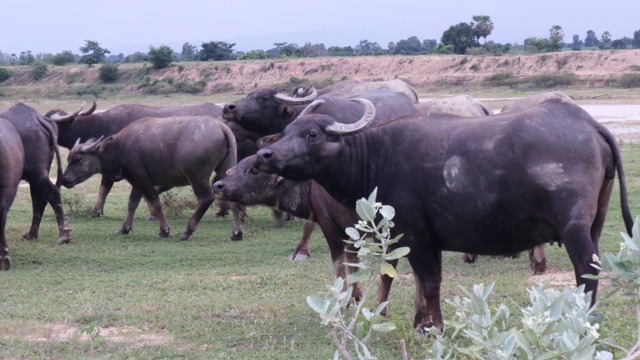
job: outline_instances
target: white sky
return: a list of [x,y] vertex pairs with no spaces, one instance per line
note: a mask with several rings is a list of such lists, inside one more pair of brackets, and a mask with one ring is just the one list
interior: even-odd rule
[[55,54],[67,49],[77,54],[87,40],[94,40],[113,54],[130,54],[136,51],[148,52],[149,46],[167,45],[180,53],[183,43],[188,42],[199,47],[203,42],[222,41],[236,44],[233,50],[271,49],[276,42],[294,43],[302,46],[305,42],[322,43],[326,46],[356,46],[361,39],[376,42],[386,50],[388,43],[416,36],[421,40],[432,39],[440,40],[442,33],[451,25],[472,21],[472,15],[489,15],[496,28],[487,39],[502,43],[521,43],[531,36],[547,38],[552,25],[561,25],[565,33],[564,42],[571,42],[573,34],[578,34],[583,41],[588,30],[593,30],[598,37],[605,31],[609,31],[614,39],[633,36],[634,31],[640,30],[640,0],[612,0],[606,1],[584,0],[441,0],[437,2],[426,0],[367,0],[269,0],[191,0],[173,1],[151,0],[112,0],[102,1],[58,0],[21,0],[17,1],[3,1],[0,14],[0,52],[17,54],[30,49],[35,55],[42,52]]

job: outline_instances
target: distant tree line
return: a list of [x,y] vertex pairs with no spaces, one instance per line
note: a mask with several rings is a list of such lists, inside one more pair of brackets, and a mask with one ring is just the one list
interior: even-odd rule
[[165,68],[178,61],[212,61],[279,58],[297,58],[331,56],[419,55],[428,54],[443,54],[498,55],[510,52],[520,52],[537,53],[567,50],[640,48],[640,30],[634,31],[633,38],[625,37],[614,39],[609,31],[605,31],[599,36],[592,30],[588,30],[583,41],[576,33],[569,44],[564,41],[564,31],[560,25],[553,25],[549,30],[549,38],[528,37],[521,45],[514,43],[501,44],[486,40],[494,29],[494,23],[488,15],[474,15],[471,22],[462,22],[451,26],[442,33],[440,39],[421,39],[415,36],[388,43],[385,48],[378,43],[363,39],[355,46],[334,46],[326,47],[323,43],[316,44],[307,42],[301,46],[297,44],[285,42],[274,43],[273,48],[266,50],[234,51],[235,44],[221,41],[203,42],[199,47],[186,41],[178,53],[166,44],[156,48],[150,45],[148,52],[138,51],[128,55],[121,54],[113,54],[94,40],[86,40],[84,45],[79,47],[80,55],[68,50],[55,54],[40,53],[34,54],[30,49],[19,54],[11,54],[0,52],[0,65],[54,65],[59,66],[75,63],[85,64],[90,67],[99,64],[110,64],[110,73],[117,73],[117,66],[113,69],[113,64],[149,62],[156,69]]

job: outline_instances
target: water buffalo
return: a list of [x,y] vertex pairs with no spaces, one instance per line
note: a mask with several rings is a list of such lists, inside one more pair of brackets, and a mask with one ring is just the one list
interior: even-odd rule
[[[135,104],[128,104],[118,105],[103,111],[94,112],[96,108],[95,100],[92,107],[86,111],[78,112],[73,116],[69,116],[64,110],[56,109],[48,111],[45,115],[58,123],[58,144],[68,149],[72,148],[79,138],[82,143],[89,139],[113,135],[132,122],[145,117],[165,117],[195,115],[205,115],[219,117],[222,112],[222,108],[212,103],[178,106],[151,106]],[[238,159],[255,153],[257,149],[255,142],[258,137],[234,123],[226,121],[225,122],[235,134],[238,151]],[[94,217],[103,215],[106,198],[114,182],[103,176],[101,182],[97,201],[91,213]],[[224,215],[227,209],[226,204],[222,204],[220,215]]]
[[59,231],[58,244],[69,243],[71,239],[70,230],[67,224],[60,195],[60,189],[52,183],[49,177],[49,172],[55,155],[58,168],[58,181],[60,181],[62,173],[61,160],[57,144],[57,133],[56,124],[41,115],[34,109],[20,102],[6,109],[0,111],[0,117],[5,119],[12,123],[20,136],[24,149],[24,166],[21,178],[29,182],[33,213],[31,226],[28,232],[23,235],[22,239],[37,239],[39,234],[39,228],[47,202],[53,207]]
[[376,109],[370,102],[360,99],[368,109],[362,119],[352,125],[338,124],[333,117],[314,113],[299,117],[286,128],[282,138],[258,151],[255,166],[293,180],[315,180],[340,202],[353,209],[358,199],[367,196],[377,187],[378,201],[395,207],[393,236],[404,234],[397,246],[409,246],[408,260],[413,269],[417,284],[414,325],[420,332],[432,326],[443,329],[443,321],[440,305],[440,287],[442,279],[442,251],[466,252],[484,255],[510,255],[547,242],[563,242],[573,265],[577,283],[592,292],[592,305],[597,297],[598,280],[583,279],[582,275],[598,273],[591,265],[593,255],[598,253],[598,241],[603,227],[616,174],[619,179],[622,213],[627,232],[631,233],[632,218],[629,210],[622,162],[615,137],[576,104],[553,99],[528,108],[524,111],[477,118],[468,118],[439,113],[410,115],[365,129]]
[[[380,89],[387,89],[398,92],[405,93],[412,101],[415,105],[419,103],[419,98],[415,89],[405,82],[399,79],[391,79],[393,80],[379,81],[364,81],[348,80],[340,81],[334,84],[317,90],[318,95],[322,95],[330,93],[334,94],[355,95],[364,93]],[[308,95],[308,88],[299,88],[294,90],[292,96],[304,96]]]
[[5,232],[8,212],[15,198],[22,173],[24,165],[24,148],[19,134],[13,125],[7,120],[0,118],[0,168],[2,171],[0,174],[0,270],[9,270],[11,266],[11,260]]
[[[304,228],[301,241],[289,258],[293,260],[303,260],[309,257],[310,236],[317,222],[320,227],[329,247],[336,277],[346,278],[351,269],[343,264],[348,263],[357,262],[356,251],[344,251],[349,248],[343,240],[348,238],[345,234],[344,229],[357,223],[358,219],[357,214],[336,201],[323,188],[313,181],[293,181],[285,179],[277,175],[268,173],[253,166],[256,156],[254,155],[240,161],[236,167],[230,170],[227,178],[215,182],[213,186],[215,192],[227,200],[246,205],[265,205],[278,208],[291,214],[296,217],[305,219]],[[386,300],[391,281],[386,276],[381,283],[378,296],[382,301]],[[356,286],[353,293],[353,298],[359,298],[361,294],[360,289]]]
[[[91,140],[73,147],[68,156],[68,165],[63,175],[62,185],[69,188],[87,179],[97,172],[113,181],[126,180],[132,185],[127,216],[119,232],[125,235],[131,231],[134,213],[143,195],[149,201],[158,217],[160,228],[159,237],[168,237],[170,230],[169,225],[164,215],[158,193],[174,187],[191,185],[198,200],[198,205],[180,240],[187,240],[194,231],[199,221],[215,199],[209,181],[214,170],[218,178],[224,178],[227,170],[236,165],[236,143],[232,132],[224,123],[211,116],[184,116],[162,118],[143,118],[126,126],[116,134],[98,141]],[[232,239],[242,238],[240,210],[237,204],[232,204],[234,220]]]
[[[262,88],[253,91],[244,98],[227,104],[223,108],[222,118],[238,123],[242,127],[260,136],[260,137],[279,133],[303,111],[311,101],[317,98],[325,100],[325,105],[317,108],[316,112],[332,116],[340,122],[346,123],[354,121],[360,118],[364,111],[364,106],[350,101],[356,95],[347,97],[330,93],[318,97],[316,92],[312,92],[305,97],[299,98],[278,93],[275,89]],[[379,110],[376,114],[376,120],[384,120],[413,113],[417,111],[411,99],[405,94],[386,89],[379,89],[356,96],[367,99],[374,103]]]

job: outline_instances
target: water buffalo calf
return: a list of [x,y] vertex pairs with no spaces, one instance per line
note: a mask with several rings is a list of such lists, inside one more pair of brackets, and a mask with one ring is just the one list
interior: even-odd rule
[[[232,132],[222,121],[210,116],[183,116],[162,118],[143,118],[126,126],[116,134],[97,141],[91,140],[73,147],[68,156],[68,165],[64,173],[62,184],[69,188],[84,181],[94,174],[99,173],[115,181],[126,179],[132,186],[128,208],[128,214],[119,233],[126,234],[131,231],[134,213],[143,195],[149,201],[158,217],[160,228],[159,237],[167,237],[171,229],[164,215],[158,194],[173,187],[191,185],[198,200],[197,208],[180,240],[187,240],[195,230],[198,223],[206,211],[214,201],[214,195],[209,181],[214,170],[217,178],[224,178],[227,170],[236,165],[236,143]],[[242,238],[240,210],[237,204],[232,204],[234,221],[232,239]]]

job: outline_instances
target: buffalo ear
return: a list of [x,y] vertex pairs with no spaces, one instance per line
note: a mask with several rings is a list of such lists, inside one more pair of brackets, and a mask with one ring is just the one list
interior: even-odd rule
[[279,110],[280,114],[283,119],[288,119],[293,118],[296,114],[294,110],[289,106],[287,105],[281,104]]
[[277,141],[282,138],[283,134],[274,134],[272,135],[268,135],[258,139],[256,143],[258,147],[258,149],[262,149],[264,147],[276,142]]
[[102,155],[108,148],[113,140],[113,136],[110,136],[101,141],[101,142],[98,149],[98,155]]

